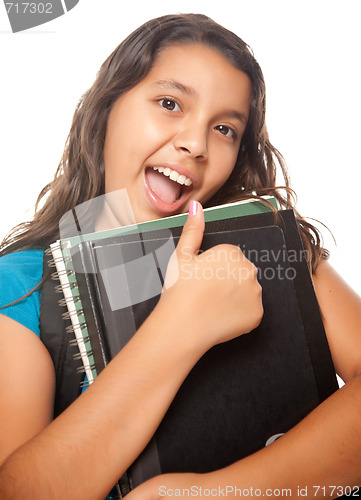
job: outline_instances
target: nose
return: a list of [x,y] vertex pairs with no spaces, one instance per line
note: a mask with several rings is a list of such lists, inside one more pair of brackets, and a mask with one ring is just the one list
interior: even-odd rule
[[190,127],[185,127],[178,131],[174,139],[174,147],[179,151],[181,151],[195,159],[200,160],[206,160],[208,157],[207,132],[204,127],[198,126],[188,126]]

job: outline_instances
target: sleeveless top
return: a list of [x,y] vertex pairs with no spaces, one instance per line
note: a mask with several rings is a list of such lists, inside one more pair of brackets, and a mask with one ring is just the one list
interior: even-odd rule
[[[43,271],[43,250],[36,249],[27,250],[16,252],[0,257],[0,308],[17,300],[37,286],[42,279]],[[20,323],[40,336],[40,330],[39,321],[40,311],[41,289],[37,289],[28,297],[13,305],[0,309],[0,313],[6,315]]]

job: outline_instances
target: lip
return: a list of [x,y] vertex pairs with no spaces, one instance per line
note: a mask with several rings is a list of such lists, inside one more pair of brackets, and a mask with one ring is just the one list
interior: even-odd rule
[[[165,215],[172,215],[180,211],[185,202],[193,188],[194,177],[185,169],[173,164],[156,164],[155,166],[160,167],[167,167],[177,171],[179,173],[188,177],[192,180],[192,185],[188,186],[182,185],[183,192],[179,200],[174,203],[170,204],[166,203],[162,200],[153,192],[148,183],[144,169],[144,181],[145,191],[148,198],[152,205],[161,213]],[[153,166],[148,165],[147,167],[152,168]]]

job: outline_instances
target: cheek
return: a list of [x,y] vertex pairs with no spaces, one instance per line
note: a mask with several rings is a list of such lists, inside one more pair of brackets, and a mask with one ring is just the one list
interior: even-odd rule
[[213,178],[215,182],[220,188],[224,184],[231,174],[233,170],[238,156],[238,152],[228,151],[224,151],[219,157],[217,161],[213,170]]
[[151,153],[153,152],[165,143],[169,141],[169,139],[172,134],[172,124],[165,120],[155,119],[151,114],[139,123],[137,129],[138,140],[139,146],[143,147],[147,152]]
[[206,194],[202,197],[203,204],[210,199],[224,184],[227,180],[231,174],[233,170],[233,166],[224,165],[223,162],[223,168],[218,168],[212,172],[208,171],[207,183],[204,184]]

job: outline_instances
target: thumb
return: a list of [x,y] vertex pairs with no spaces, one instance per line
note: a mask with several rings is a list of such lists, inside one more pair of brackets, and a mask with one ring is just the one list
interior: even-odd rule
[[188,256],[193,256],[197,254],[200,248],[203,238],[205,225],[203,209],[201,204],[195,200],[191,200],[189,206],[189,214],[177,246],[177,253],[180,258],[184,255]]
[[191,261],[200,248],[203,237],[204,229],[205,226],[202,205],[196,201],[192,200],[189,205],[189,214],[176,248],[171,257],[168,264],[164,284],[164,289],[168,289],[177,282],[180,272],[179,262]]

